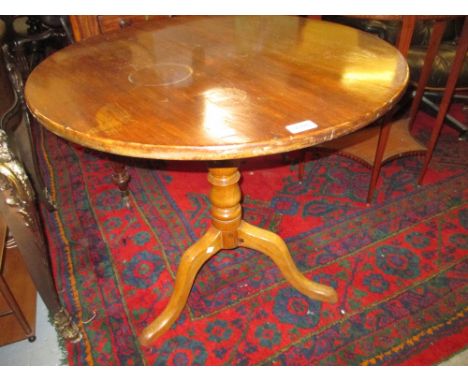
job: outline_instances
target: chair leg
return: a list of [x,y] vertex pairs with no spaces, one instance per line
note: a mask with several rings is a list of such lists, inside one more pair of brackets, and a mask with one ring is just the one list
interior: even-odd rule
[[422,185],[430,161],[442,127],[455,89],[459,74],[463,66],[466,54],[468,50],[468,17],[465,17],[463,28],[458,44],[457,50],[447,82],[446,88],[441,101],[439,112],[436,118],[424,162],[422,171],[417,184]]

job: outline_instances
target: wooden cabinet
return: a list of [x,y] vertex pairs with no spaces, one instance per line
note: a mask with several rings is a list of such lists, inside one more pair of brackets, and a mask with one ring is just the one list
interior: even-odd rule
[[7,227],[0,218],[0,346],[19,341],[27,338],[31,341],[35,340],[36,298],[37,292],[19,251],[15,243],[11,240],[7,242]]
[[159,18],[166,18],[171,16],[152,15],[150,16],[136,15],[100,15],[96,16],[70,16],[70,21],[74,37],[76,41],[79,41],[95,35],[116,31],[121,29],[147,21]]
[[105,33],[114,31],[122,29],[126,27],[144,22],[150,20],[160,18],[169,17],[167,16],[148,16],[134,15],[122,16],[98,16],[98,21],[101,33]]

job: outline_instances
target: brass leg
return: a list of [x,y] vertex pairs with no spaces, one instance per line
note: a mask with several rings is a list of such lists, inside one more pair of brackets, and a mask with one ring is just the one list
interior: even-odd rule
[[251,225],[241,220],[242,209],[240,204],[241,196],[239,185],[240,175],[236,167],[227,167],[223,168],[210,168],[208,180],[212,186],[209,196],[211,208],[212,225],[202,238],[189,248],[183,255],[176,276],[174,291],[164,311],[149,325],[145,328],[139,338],[140,343],[145,346],[151,345],[154,341],[167,331],[180,315],[185,305],[197,273],[206,261],[222,249],[230,249],[242,246],[260,251],[270,257],[280,269],[285,277],[296,289],[310,298],[335,303],[337,299],[337,294],[333,288],[310,281],[301,274],[295,265],[284,241],[277,235],[271,232]]

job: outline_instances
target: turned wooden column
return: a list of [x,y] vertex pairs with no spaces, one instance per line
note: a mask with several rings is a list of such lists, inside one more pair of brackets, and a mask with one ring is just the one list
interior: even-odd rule
[[180,315],[185,306],[196,276],[204,263],[222,249],[232,249],[241,246],[256,250],[270,257],[280,270],[287,281],[300,292],[313,299],[333,303],[337,302],[337,294],[333,288],[311,281],[301,274],[294,262],[285,243],[277,234],[252,225],[242,220],[241,191],[239,186],[240,174],[236,167],[218,167],[209,169],[208,180],[212,187],[209,194],[211,219],[211,226],[203,236],[183,254],[177,271],[174,290],[168,304],[162,313],[151,323],[145,328],[139,338],[142,345],[148,346],[167,331]]
[[231,167],[229,168],[210,168],[208,176],[208,180],[212,187],[209,195],[209,199],[211,204],[211,218],[212,226],[222,232],[223,244],[223,248],[228,249],[235,248],[239,245],[237,231],[240,225],[242,216],[242,209],[240,204],[241,198],[241,191],[238,183],[240,179],[240,174],[237,168]]

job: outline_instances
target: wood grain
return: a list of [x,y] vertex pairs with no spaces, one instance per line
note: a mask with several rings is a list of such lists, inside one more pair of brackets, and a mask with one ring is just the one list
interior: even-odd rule
[[[220,160],[258,156],[295,150],[330,140],[354,131],[369,124],[387,111],[398,101],[408,82],[408,67],[402,55],[393,47],[375,37],[344,26],[300,17],[229,17],[181,17],[174,20],[155,20],[129,27],[121,31],[90,38],[56,53],[37,67],[28,79],[25,92],[30,109],[44,126],[63,138],[91,148],[115,154],[157,159]],[[176,321],[184,307],[197,273],[206,261],[220,250],[243,246],[255,249],[270,257],[293,286],[309,297],[333,303],[339,298],[333,288],[310,281],[298,271],[284,242],[278,235],[250,225],[242,220],[241,197],[237,165],[216,162],[209,170],[211,228],[183,254],[177,272],[173,293],[164,311],[144,329],[139,338],[142,345],[150,345]]]
[[[90,38],[60,51],[43,62],[33,71],[26,85],[26,98],[32,112],[46,128],[66,139],[90,148],[120,155],[160,159],[216,160],[251,157],[290,151],[314,145],[347,134],[367,125],[386,112],[398,101],[408,82],[408,68],[405,60],[395,48],[375,37],[348,27],[322,21],[297,17],[277,16],[182,17],[150,21],[116,32]],[[313,121],[318,128],[294,134],[285,127],[307,120]]]
[[101,34],[101,31],[98,18],[96,16],[78,15],[73,15],[69,17],[69,18],[73,34],[75,41],[80,41],[89,38],[89,37]]

